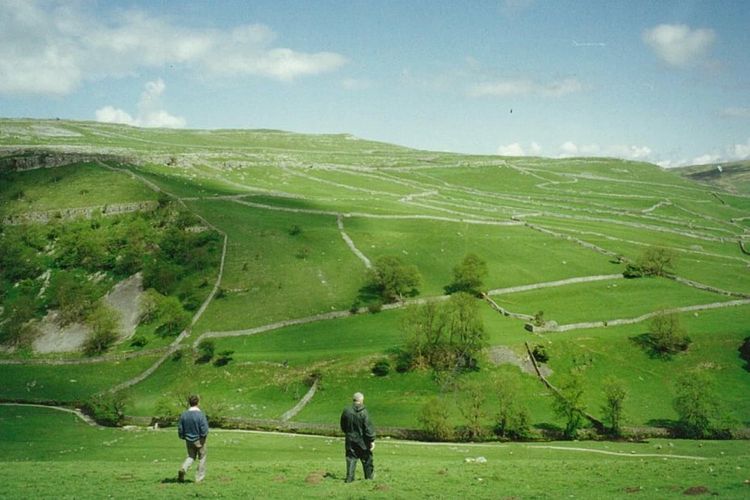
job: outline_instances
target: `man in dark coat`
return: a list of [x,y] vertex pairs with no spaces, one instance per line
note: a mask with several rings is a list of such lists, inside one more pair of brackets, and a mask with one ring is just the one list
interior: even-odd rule
[[340,420],[340,426],[345,435],[345,452],[347,469],[346,478],[346,483],[353,482],[358,459],[362,462],[365,479],[373,479],[374,472],[373,457],[373,452],[375,445],[375,434],[374,427],[364,406],[364,395],[358,392],[353,395],[353,404],[343,410]]
[[206,440],[209,430],[207,418],[198,406],[200,398],[196,395],[191,395],[188,399],[189,409],[183,412],[180,417],[178,424],[178,437],[186,441],[187,451],[188,455],[178,472],[178,479],[180,482],[184,481],[185,474],[197,457],[198,459],[198,465],[196,478],[196,482],[202,482],[205,476],[206,458]]

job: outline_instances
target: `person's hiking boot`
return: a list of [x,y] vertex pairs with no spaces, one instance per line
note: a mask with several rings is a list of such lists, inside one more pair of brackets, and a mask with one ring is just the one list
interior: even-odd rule
[[178,482],[184,482],[185,476],[185,472],[183,469],[179,469],[178,471],[178,475],[177,476]]

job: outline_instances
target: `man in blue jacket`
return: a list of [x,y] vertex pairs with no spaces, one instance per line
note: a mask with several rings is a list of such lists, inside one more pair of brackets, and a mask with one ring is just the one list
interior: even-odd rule
[[196,395],[191,395],[188,399],[189,409],[183,412],[180,417],[178,424],[178,437],[186,441],[188,455],[178,472],[178,481],[183,482],[187,471],[197,457],[199,461],[197,471],[196,482],[202,482],[205,476],[206,454],[206,439],[209,431],[208,422],[206,416],[198,406],[200,398]]
[[353,404],[343,410],[340,420],[340,426],[345,435],[345,452],[347,469],[346,476],[346,483],[353,482],[358,459],[363,463],[365,479],[373,479],[374,475],[373,452],[375,445],[375,434],[374,427],[364,406],[364,397],[362,393],[358,392],[353,395]]

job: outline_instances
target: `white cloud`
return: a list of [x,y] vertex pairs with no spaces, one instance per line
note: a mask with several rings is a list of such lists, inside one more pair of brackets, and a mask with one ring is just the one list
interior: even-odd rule
[[182,128],[187,124],[184,118],[172,115],[163,109],[160,98],[166,87],[162,79],[147,82],[138,102],[138,115],[134,118],[127,112],[109,105],[99,109],[95,112],[96,120],[100,122],[111,123],[120,123],[134,126],[145,127],[174,128]]
[[333,71],[346,63],[346,58],[339,54],[330,52],[302,52],[275,45],[276,35],[269,27],[258,24],[246,24],[227,31],[206,28],[184,27],[167,18],[158,18],[137,10],[119,11],[107,19],[96,19],[85,13],[78,3],[54,2],[41,2],[34,0],[0,0],[0,94],[43,94],[66,95],[78,88],[84,80],[132,75],[144,68],[157,68],[173,65],[194,71],[202,76],[224,77],[254,75],[288,82],[300,77]]
[[662,24],[643,32],[642,39],[657,55],[661,59],[670,65],[678,67],[688,66],[703,60],[716,38],[713,29],[691,29],[688,25],[678,24]]
[[504,97],[531,95],[538,95],[546,97],[560,97],[564,95],[579,92],[583,90],[583,86],[576,78],[569,78],[544,84],[525,79],[507,80],[500,80],[492,82],[486,82],[473,85],[467,90],[467,94],[472,97],[483,97],[487,96]]
[[742,144],[737,144],[733,145],[730,149],[730,158],[737,160],[741,160],[750,159],[750,138],[746,143]]
[[506,145],[500,145],[497,149],[497,154],[503,156],[535,156],[540,154],[541,150],[541,146],[533,140],[526,149],[521,144],[517,142]]
[[560,153],[558,156],[562,158],[576,156],[591,156],[612,157],[633,160],[641,160],[648,161],[652,156],[653,151],[648,146],[628,145],[614,145],[602,146],[595,143],[579,145],[571,141],[567,141],[559,146]]
[[95,111],[96,121],[107,123],[118,123],[136,126],[136,122],[131,115],[123,110],[108,105]]

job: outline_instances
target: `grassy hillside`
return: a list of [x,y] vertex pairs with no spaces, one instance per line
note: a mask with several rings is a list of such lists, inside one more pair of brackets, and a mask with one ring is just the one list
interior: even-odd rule
[[[645,163],[593,158],[548,159],[461,155],[414,150],[340,135],[306,135],[264,130],[149,130],[85,122],[0,119],[0,210],[6,247],[19,249],[16,262],[40,262],[21,277],[3,277],[1,322],[12,317],[22,295],[41,293],[46,268],[59,272],[67,255],[54,254],[60,233],[91,224],[86,217],[106,218],[96,226],[104,241],[110,227],[132,228],[119,241],[132,241],[146,219],[152,239],[143,244],[144,255],[182,265],[179,284],[161,292],[178,300],[189,316],[182,335],[159,336],[160,320],[137,327],[148,343],[140,348],[123,341],[109,350],[138,356],[120,366],[110,353],[94,363],[39,366],[40,359],[83,360],[79,352],[45,356],[27,348],[5,351],[0,357],[20,364],[0,366],[14,382],[0,387],[0,398],[77,402],[153,368],[146,378],[123,390],[127,415],[156,416],[186,392],[197,391],[225,417],[279,419],[319,380],[313,397],[290,421],[332,425],[353,391],[362,390],[380,425],[418,429],[422,408],[436,399],[446,406],[451,425],[465,426],[466,395],[478,387],[486,394],[479,421],[488,430],[496,423],[502,385],[514,385],[535,429],[559,429],[564,422],[552,410],[552,397],[527,364],[525,343],[544,346],[551,356],[545,367],[553,384],[564,384],[571,370],[582,377],[586,409],[601,418],[605,380],[615,375],[627,391],[624,418],[627,427],[663,425],[678,418],[672,404],[679,375],[702,374],[714,381],[721,426],[750,427],[750,375],[738,353],[750,319],[750,258],[741,248],[750,246],[750,197],[741,189],[727,190]],[[396,256],[420,272],[417,300],[443,300],[455,266],[471,252],[488,264],[482,287],[502,309],[528,317],[540,314],[565,329],[532,334],[525,329],[526,320],[500,314],[488,302],[476,300],[489,342],[478,371],[451,376],[425,370],[375,377],[370,369],[384,359],[395,369],[404,343],[402,306],[368,313],[370,268],[381,257]],[[692,341],[689,349],[666,360],[650,356],[636,341],[648,332],[650,314],[667,309],[675,312]],[[627,263],[638,262],[646,249],[660,247],[676,255],[667,277],[621,278]],[[128,276],[117,264],[124,259],[124,242],[106,262],[101,289]],[[217,358],[223,351],[226,364],[196,363],[198,342],[213,341]],[[23,394],[31,380],[92,380],[72,392],[48,381]],[[173,250],[175,239],[196,250],[190,258]],[[34,314],[37,319],[55,306],[39,299]],[[100,270],[92,265],[75,271],[89,279]],[[178,226],[171,233],[160,221]],[[127,212],[107,212],[114,205]]]

